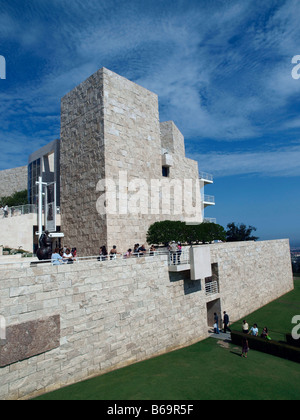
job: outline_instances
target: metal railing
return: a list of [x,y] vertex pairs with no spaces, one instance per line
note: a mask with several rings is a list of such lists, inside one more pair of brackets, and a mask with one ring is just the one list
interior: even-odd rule
[[219,293],[219,290],[218,283],[215,279],[215,281],[206,282],[205,285],[205,291],[206,295],[210,295]]
[[210,181],[213,182],[213,175],[205,172],[199,172],[199,179],[204,180]]
[[[38,206],[34,204],[27,204],[25,205],[17,206],[13,206],[8,208],[7,213],[3,210],[5,209],[0,209],[0,219],[2,216],[2,218],[18,216],[29,214],[37,214],[38,212]],[[60,207],[57,207],[56,212],[56,214],[60,214]],[[44,212],[44,205],[43,207],[43,214]]]
[[216,223],[216,218],[209,218],[205,217],[203,221],[205,223]]
[[215,204],[215,197],[211,195],[207,195],[205,194],[201,196],[202,200],[204,203]]
[[111,255],[112,254],[105,255],[107,256],[102,255],[78,257],[73,258],[72,262],[64,259],[60,260],[58,264],[50,259],[40,261],[36,258],[21,258],[21,261],[0,261],[0,268],[24,268],[32,266],[36,266],[40,264],[53,265],[76,264],[83,262],[106,262],[116,260],[125,260],[133,258],[141,258],[157,256],[167,256],[168,265],[190,264],[189,247],[185,247],[180,251],[170,252],[166,249],[156,250],[154,251],[148,250],[144,252],[140,252],[132,253],[129,256],[128,253],[118,253]]
[[180,250],[175,251],[177,252],[167,251],[164,253],[168,255],[168,265],[173,265],[190,264],[190,258],[189,247],[184,247]]

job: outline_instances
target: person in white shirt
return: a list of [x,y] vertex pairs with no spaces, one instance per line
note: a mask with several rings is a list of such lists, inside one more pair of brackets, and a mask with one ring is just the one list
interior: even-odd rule
[[68,248],[63,255],[63,261],[69,263],[67,264],[73,263],[73,256],[69,248]]
[[8,207],[6,204],[3,210],[4,212],[4,216],[2,217],[8,217]]
[[170,257],[170,261],[172,264],[172,261],[175,266],[176,262],[176,256],[178,248],[177,244],[174,240],[170,243],[169,247]]
[[258,336],[258,329],[257,324],[253,324],[255,325],[250,329],[249,335],[250,334],[254,336]]

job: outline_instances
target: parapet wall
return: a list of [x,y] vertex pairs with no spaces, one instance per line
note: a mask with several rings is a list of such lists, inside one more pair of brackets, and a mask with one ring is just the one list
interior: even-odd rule
[[211,260],[218,268],[219,293],[210,296],[205,293],[205,280],[191,281],[189,271],[169,273],[167,256],[144,257],[102,262],[84,262],[60,266],[41,265],[37,267],[10,270],[0,269],[0,319],[6,328],[6,339],[0,342],[0,399],[24,399],[130,364],[194,343],[208,336],[208,306],[218,301],[220,311],[226,310],[231,316],[231,320],[237,319],[292,289],[293,285],[288,241],[270,241],[257,243],[211,244]]

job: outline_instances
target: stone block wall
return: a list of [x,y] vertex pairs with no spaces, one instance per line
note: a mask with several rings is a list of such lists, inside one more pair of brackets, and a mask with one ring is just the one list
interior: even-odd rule
[[27,185],[28,173],[27,166],[19,167],[0,171],[0,197],[10,196],[16,192],[22,191],[27,189]]
[[218,270],[221,304],[222,310],[230,311],[233,319],[238,319],[252,312],[293,289],[293,277],[291,263],[289,240],[275,240],[273,241],[245,242],[219,243],[211,246],[211,258],[213,262],[218,264]]
[[1,303],[1,316],[5,317],[7,328],[39,320],[47,321],[51,317],[60,317],[60,347],[38,354],[42,351],[38,346],[34,357],[6,366],[0,367],[0,399],[17,399],[47,391],[157,355],[194,342],[206,336],[206,318],[199,316],[203,302],[200,298],[199,285],[181,276],[174,281],[170,281],[166,257],[147,257],[145,258],[99,262],[82,263],[57,267],[47,266],[18,270],[0,271]]
[[[147,230],[152,223],[162,220],[186,220],[185,206],[179,213],[174,213],[174,201],[179,193],[179,188],[170,187],[170,209],[162,208],[162,180],[166,181],[162,176],[162,148],[171,144],[174,165],[170,170],[170,177],[167,181],[178,180],[181,184],[182,189],[187,189],[183,181],[187,179],[194,183],[194,189],[190,188],[188,200],[194,207],[198,206],[197,218],[193,217],[193,221],[202,222],[200,198],[197,203],[195,197],[200,197],[200,189],[198,178],[198,163],[185,157],[183,136],[172,122],[160,125],[157,95],[142,87],[104,68],[79,85],[62,99],[61,118],[61,200],[62,230],[65,234],[66,242],[76,247],[81,255],[96,255],[100,246],[105,244],[109,249],[114,245],[122,252],[138,243],[145,243]],[[107,199],[103,198],[105,190],[113,193]]]
[[105,214],[102,218],[97,214],[96,203],[98,195],[96,188],[98,180],[105,178],[104,153],[103,92],[103,78],[102,71],[101,69],[62,98],[61,105],[61,146],[60,153],[61,193],[61,207],[62,229],[65,235],[65,243],[72,247],[76,247],[80,255],[98,255],[99,247],[107,241],[107,226]]
[[[205,291],[205,279],[191,281],[189,271],[172,273],[168,271],[167,257],[163,256],[123,259],[101,262],[93,261],[60,266],[41,265],[37,267],[18,269],[0,269],[0,321],[4,319],[9,335],[6,341],[17,332],[25,331],[24,335],[17,337],[17,342],[25,346],[11,356],[15,363],[9,364],[10,359],[5,349],[12,343],[0,341],[0,399],[22,399],[48,391],[194,343],[208,336],[210,312],[216,310],[227,311],[233,322],[293,289],[293,283],[288,241],[274,241],[211,245],[211,261],[214,266],[213,272],[219,283],[219,292],[208,296]],[[31,356],[22,360],[24,354]]]
[[[106,177],[115,181],[119,190],[119,172],[126,174],[126,184],[121,192],[128,197],[122,202],[122,198],[119,193],[116,198],[116,214],[107,214],[108,248],[116,245],[119,250],[125,251],[129,248],[133,248],[135,243],[145,243],[145,233],[155,216],[151,214],[149,195],[150,191],[146,189],[150,186],[150,181],[161,176],[161,145],[159,124],[158,101],[157,95],[142,87],[104,68],[104,105],[105,165]],[[133,204],[132,209],[129,203]]]

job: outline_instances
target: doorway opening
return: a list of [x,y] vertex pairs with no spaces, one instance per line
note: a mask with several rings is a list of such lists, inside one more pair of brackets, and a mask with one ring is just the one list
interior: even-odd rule
[[214,322],[214,314],[215,312],[218,316],[219,322],[219,327],[220,329],[221,313],[221,304],[220,299],[217,299],[206,303],[207,309],[207,321],[208,327],[209,327],[213,328]]

